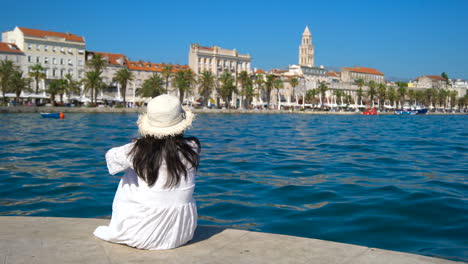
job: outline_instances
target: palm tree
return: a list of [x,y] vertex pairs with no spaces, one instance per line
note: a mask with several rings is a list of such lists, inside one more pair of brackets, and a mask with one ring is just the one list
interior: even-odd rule
[[71,94],[76,94],[80,92],[79,83],[73,80],[73,76],[70,74],[66,74],[65,77],[65,82],[66,80],[65,87],[65,92],[67,95],[68,101],[71,102]]
[[247,71],[244,70],[239,73],[238,80],[240,82],[241,88],[240,95],[241,93],[241,107],[244,107],[244,101],[245,89],[247,85],[251,78],[250,77]]
[[7,60],[3,60],[1,61],[0,62],[0,81],[3,97],[3,102],[6,103],[6,93],[9,88],[8,85],[9,87],[10,80],[15,71],[19,70],[18,66],[17,66],[11,61]]
[[324,82],[320,82],[318,89],[320,97],[321,109],[325,108],[324,107],[324,100],[327,89],[328,91],[328,87],[326,83],[326,82],[322,81]]
[[278,105],[277,108],[279,111],[281,108],[281,98],[279,92],[279,90],[283,88],[283,80],[282,82],[281,78],[276,78],[274,82],[274,86],[277,92]]
[[382,109],[382,106],[385,102],[387,93],[386,89],[386,85],[383,83],[379,83],[377,92],[379,103],[379,109]]
[[417,104],[416,99],[416,95],[415,90],[411,89],[409,89],[407,95],[408,93],[408,97],[411,103],[415,105]]
[[125,107],[126,105],[126,90],[128,82],[133,80],[133,73],[126,68],[123,68],[121,69],[115,73],[114,77],[115,81],[116,81],[120,84],[121,88],[121,92],[123,99],[123,103]]
[[259,101],[259,96],[260,98],[264,87],[263,86],[265,82],[264,77],[262,74],[259,74],[255,76],[255,82],[257,89],[256,95],[257,97],[257,101]]
[[218,90],[218,92],[225,103],[225,108],[230,108],[230,106],[229,102],[230,102],[232,98],[232,94],[236,91],[236,87],[234,83],[234,79],[232,75],[229,72],[225,71],[220,77],[219,79],[220,83]]
[[62,79],[58,79],[56,80],[52,80],[49,85],[49,86],[46,90],[46,92],[50,94],[50,98],[52,106],[55,106],[55,97],[58,93],[59,94],[63,93],[64,89],[65,89],[66,81]]
[[15,101],[18,103],[22,91],[26,90],[30,91],[30,79],[26,78],[23,77],[23,72],[18,70],[19,71],[14,71],[14,72],[10,79],[10,82],[12,90],[15,93],[16,97]]
[[450,103],[450,108],[453,109],[453,108],[456,104],[456,100],[458,93],[457,91],[449,91]]
[[357,92],[358,99],[358,103],[359,102],[361,106],[362,104],[362,100],[363,92],[362,88],[365,84],[364,80],[362,79],[357,79],[355,82],[355,83],[359,88]]
[[376,88],[377,85],[375,81],[371,80],[370,82],[369,80],[368,87],[369,87],[368,96],[369,96],[372,103],[372,109],[374,106],[374,97],[375,97],[377,93]]
[[299,82],[297,77],[294,77],[290,79],[289,82],[292,87],[292,97],[295,101],[296,104],[297,102],[297,100],[295,96],[295,89],[297,85],[298,87]]
[[274,75],[270,74],[266,76],[266,80],[264,84],[265,84],[266,95],[267,103],[267,108],[270,108],[270,104],[271,92],[274,87],[275,83],[275,81],[276,77]]
[[396,83],[398,87],[398,95],[400,106],[401,107],[403,107],[403,105],[407,91],[408,84],[405,82],[396,82]]
[[204,105],[207,106],[209,101],[210,95],[215,88],[216,86],[216,82],[214,74],[210,71],[204,71],[200,74],[199,79],[199,93],[203,95]]
[[253,86],[253,82],[251,78],[249,78],[249,81],[244,85],[246,85],[244,91],[246,98],[246,104],[247,108],[250,108],[252,104],[252,101],[255,94],[255,90]]
[[308,90],[306,94],[305,101],[307,101],[309,103],[313,103],[315,100],[315,98],[317,94],[318,93],[316,89],[310,89],[312,90]]
[[86,72],[85,77],[83,80],[83,82],[85,86],[85,91],[86,93],[89,89],[91,92],[91,103],[93,103],[94,97],[95,99],[94,94],[97,93],[97,89],[99,89],[102,85],[102,79],[100,76],[101,72],[93,70],[93,71]]
[[36,85],[35,94],[38,94],[39,88],[39,81],[46,78],[46,74],[44,73],[44,69],[41,65],[41,64],[38,63],[30,67],[29,77],[34,78]]
[[164,92],[163,85],[163,78],[158,74],[154,73],[149,79],[145,80],[142,86],[142,88],[137,90],[136,94],[142,97],[148,97],[152,98],[160,95]]
[[388,99],[389,99],[392,106],[394,106],[394,104],[396,101],[398,97],[396,93],[395,88],[396,87],[392,86],[389,88],[388,95]]
[[186,93],[190,92],[190,91],[192,87],[195,82],[194,74],[193,73],[190,69],[185,69],[187,70],[182,70],[178,71],[174,79],[175,81],[176,87],[178,88],[179,92],[179,98],[181,102],[183,102],[185,94]]
[[165,80],[165,86],[166,94],[168,94],[168,89],[170,78],[172,75],[173,66],[169,63],[169,64],[164,65],[161,73],[163,77]]
[[108,64],[106,60],[104,60],[103,56],[100,54],[94,54],[92,58],[93,59],[91,59],[87,61],[87,65],[91,70],[102,73],[103,70],[107,65]]

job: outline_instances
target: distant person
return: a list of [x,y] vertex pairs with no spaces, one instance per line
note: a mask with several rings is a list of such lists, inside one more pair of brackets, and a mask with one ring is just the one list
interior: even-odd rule
[[140,115],[137,123],[141,137],[133,142],[122,146],[110,149],[106,154],[107,166],[110,174],[126,171],[119,184],[112,206],[113,211],[111,220],[108,226],[100,226],[94,231],[94,235],[101,239],[111,242],[124,244],[140,249],[158,250],[175,248],[184,244],[191,240],[197,225],[197,206],[192,196],[195,185],[195,176],[199,163],[199,157],[201,148],[198,139],[191,137],[184,137],[183,132],[190,127],[195,116],[189,109],[182,108],[178,98],[170,95],[162,95],[152,99],[148,104],[147,113]]

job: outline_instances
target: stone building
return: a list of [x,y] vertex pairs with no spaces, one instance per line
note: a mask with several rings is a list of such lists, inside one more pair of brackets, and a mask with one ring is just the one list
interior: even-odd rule
[[[3,42],[15,44],[18,48],[24,52],[25,59],[21,65],[22,70],[27,74],[32,66],[36,64],[41,64],[45,71],[47,81],[48,80],[64,78],[65,74],[71,74],[77,80],[83,77],[85,62],[85,41],[84,37],[69,33],[64,33],[32,29],[21,27],[16,27],[11,31],[2,32],[2,38]],[[40,85],[41,90],[45,88],[46,83],[43,79]]]
[[226,70],[235,76],[242,71],[246,71],[251,74],[251,56],[248,54],[239,54],[236,49],[230,50],[216,46],[210,47],[205,47],[198,44],[191,44],[189,52],[189,66],[196,75],[200,74],[204,71],[210,71],[218,77]]
[[417,78],[416,81],[415,85],[415,89],[428,89],[432,88],[441,89],[446,89],[447,87],[447,82],[448,80],[439,76],[435,75],[429,75],[427,76],[422,76]]
[[312,43],[312,36],[309,30],[308,26],[307,25],[302,35],[301,45],[299,47],[299,65],[302,66],[309,67],[313,67],[314,65],[314,47]]
[[7,60],[12,61],[15,65],[20,66],[24,63],[24,53],[20,50],[18,46],[12,43],[8,43],[0,42],[0,61],[3,60]]
[[342,70],[341,77],[343,82],[349,83],[353,83],[354,82],[358,79],[363,79],[365,83],[367,83],[372,80],[376,82],[377,83],[383,83],[385,82],[384,78],[384,74],[377,70],[376,69],[357,66],[356,66],[352,68],[348,67],[343,67]]

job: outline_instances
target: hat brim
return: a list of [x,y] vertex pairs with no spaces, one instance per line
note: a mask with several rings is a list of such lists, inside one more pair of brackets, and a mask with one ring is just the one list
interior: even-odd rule
[[148,118],[147,113],[140,115],[137,122],[140,134],[144,136],[152,136],[157,138],[161,138],[169,136],[173,136],[181,134],[187,129],[191,127],[192,123],[195,118],[195,116],[188,107],[183,107],[185,114],[185,118],[180,122],[172,126],[168,127],[163,127],[165,128],[150,126]]

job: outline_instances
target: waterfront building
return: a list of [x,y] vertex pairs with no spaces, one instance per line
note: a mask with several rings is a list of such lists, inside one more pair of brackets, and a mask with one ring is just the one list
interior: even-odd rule
[[224,71],[228,71],[235,76],[242,71],[246,71],[251,74],[251,63],[252,59],[249,54],[239,54],[236,49],[230,50],[221,48],[217,46],[205,47],[198,44],[191,44],[189,52],[189,68],[197,75],[205,71],[211,71],[215,76],[219,77]]
[[309,30],[308,26],[307,25],[302,35],[302,38],[301,43],[299,47],[299,62],[298,62],[300,66],[311,67],[315,66],[314,65],[314,47],[312,43],[312,36]]
[[352,83],[356,81],[358,79],[362,79],[366,83],[367,83],[372,80],[377,83],[384,83],[384,74],[377,70],[376,69],[357,66],[356,66],[352,68],[348,67],[343,67],[342,69],[341,78],[343,82]]
[[456,80],[452,82],[452,87],[456,92],[457,90],[457,97],[464,97],[467,93],[468,85],[468,81],[459,79],[456,79]]
[[42,80],[40,84],[40,89],[45,89],[46,82],[53,79],[61,79],[67,74],[71,74],[76,81],[83,76],[85,61],[85,41],[84,37],[69,33],[64,33],[25,28],[23,27],[15,27],[13,30],[2,33],[2,41],[5,42],[15,44],[19,49],[23,51],[25,58],[20,66],[25,73],[28,73],[31,67],[36,64],[41,64],[45,71],[46,77],[46,81]]
[[7,60],[12,61],[15,65],[20,66],[23,64],[24,58],[24,54],[19,48],[16,44],[0,42],[0,60]]
[[440,76],[434,75],[425,75],[427,76],[422,76],[417,78],[415,88],[418,89],[428,89],[432,88],[439,89],[446,89],[448,80]]
[[[91,51],[86,51],[86,62],[92,59],[96,55],[100,55],[106,63],[106,67],[102,70],[101,77],[106,87],[105,89],[101,90],[99,95],[100,99],[107,100],[115,100],[119,101],[122,100],[120,85],[114,79],[116,72],[128,66],[127,60],[128,61],[127,57],[123,54],[112,53]],[[127,93],[129,89],[127,85]],[[79,77],[82,78],[83,76]]]

